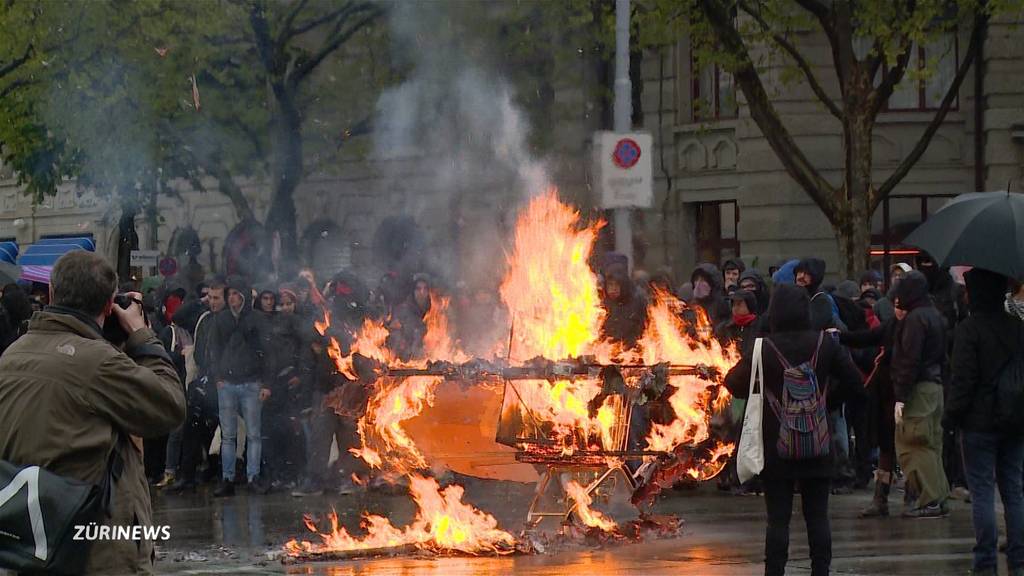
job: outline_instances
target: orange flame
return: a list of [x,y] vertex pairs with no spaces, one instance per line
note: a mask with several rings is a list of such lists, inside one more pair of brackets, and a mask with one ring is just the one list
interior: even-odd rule
[[598,511],[591,509],[592,499],[583,486],[574,481],[569,481],[565,486],[566,493],[577,504],[574,510],[576,515],[586,526],[596,528],[606,532],[614,531],[617,527],[616,523],[606,517]]
[[600,302],[597,280],[587,263],[601,223],[579,228],[579,213],[558,200],[554,189],[529,201],[526,211],[518,218],[508,271],[500,290],[502,299],[508,308],[514,331],[512,359],[525,360],[540,355],[553,360],[582,355],[591,343],[598,339],[600,327],[605,314]]
[[412,474],[410,478],[410,491],[418,507],[414,522],[401,530],[393,526],[386,517],[364,514],[362,526],[367,533],[361,537],[351,536],[344,527],[339,526],[336,511],[329,514],[331,533],[320,533],[312,520],[306,517],[306,526],[320,537],[321,543],[289,541],[284,548],[289,555],[311,554],[328,551],[366,550],[411,545],[430,551],[455,551],[467,554],[494,553],[510,553],[515,543],[514,536],[498,528],[494,517],[461,501],[465,490],[460,486],[454,485],[441,489],[435,480]]

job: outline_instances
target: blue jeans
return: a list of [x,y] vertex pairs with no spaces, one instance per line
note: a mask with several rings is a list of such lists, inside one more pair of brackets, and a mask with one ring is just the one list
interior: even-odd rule
[[997,544],[998,534],[995,507],[995,486],[998,486],[1004,509],[1008,541],[1007,562],[1011,569],[1024,566],[1024,479],[1024,437],[1006,437],[998,434],[969,432],[963,432],[963,453],[966,459],[967,477],[971,493],[974,530],[976,535],[976,544],[974,548],[974,570],[997,569]]
[[246,424],[247,479],[251,481],[260,474],[261,448],[261,417],[262,407],[259,398],[260,386],[258,382],[235,384],[226,382],[218,390],[219,413],[221,432],[221,459],[223,480],[234,482],[235,472],[237,429],[237,415],[241,415]]

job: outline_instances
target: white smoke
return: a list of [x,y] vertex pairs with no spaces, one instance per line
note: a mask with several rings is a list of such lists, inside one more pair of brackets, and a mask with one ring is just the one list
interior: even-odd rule
[[[405,2],[396,4],[390,18],[396,61],[408,63],[409,72],[403,84],[385,91],[378,100],[373,144],[377,156],[395,169],[391,207],[415,218],[426,234],[430,260],[452,281],[461,279],[471,283],[499,273],[510,217],[526,198],[546,190],[551,184],[546,164],[531,155],[528,144],[530,126],[514,100],[514,90],[490,62],[485,46],[472,37],[472,30],[460,28],[457,15],[464,3]],[[414,183],[410,183],[408,162],[418,167]]]

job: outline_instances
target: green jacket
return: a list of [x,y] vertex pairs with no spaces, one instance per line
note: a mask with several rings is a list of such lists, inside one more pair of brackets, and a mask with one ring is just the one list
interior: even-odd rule
[[[112,526],[152,525],[152,511],[140,444],[126,436],[157,437],[168,433],[184,422],[186,402],[178,376],[155,334],[148,327],[130,335],[123,353],[102,338],[95,324],[71,314],[46,311],[34,314],[27,333],[9,347],[0,359],[0,458],[18,465],[38,465],[59,475],[99,484],[105,473],[109,456],[116,445],[124,462],[123,473],[114,481],[112,495],[112,517],[105,521]],[[153,541],[107,540],[93,543],[88,573],[153,573]]]

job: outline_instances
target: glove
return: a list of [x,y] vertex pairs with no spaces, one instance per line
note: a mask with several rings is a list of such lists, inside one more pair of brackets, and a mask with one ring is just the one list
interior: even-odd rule
[[897,425],[902,424],[903,420],[903,416],[904,404],[903,402],[896,402],[895,405],[894,416],[895,414],[895,422]]

